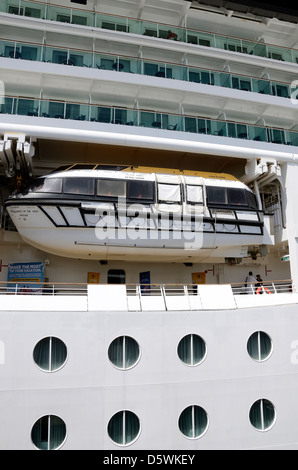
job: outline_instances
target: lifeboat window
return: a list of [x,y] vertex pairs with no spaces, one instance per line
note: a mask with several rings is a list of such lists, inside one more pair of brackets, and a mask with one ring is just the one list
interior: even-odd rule
[[243,206],[247,206],[246,193],[247,192],[243,189],[239,188],[229,188],[228,190],[229,200],[229,204],[232,205]]
[[57,193],[61,193],[62,191],[62,179],[60,178],[40,178],[33,182],[29,189],[30,192],[44,192]]
[[65,178],[63,184],[63,192],[69,194],[91,195],[95,194],[94,193],[94,181],[93,179],[85,178],[78,178],[74,177],[76,178]]
[[158,196],[159,202],[176,203],[181,203],[181,194],[180,185],[172,184],[167,184],[159,183],[158,186]]
[[186,185],[186,197],[187,203],[194,204],[203,204],[204,200],[203,199],[203,188],[202,186],[192,185]]
[[145,181],[127,181],[127,195],[128,199],[135,200],[140,200],[153,201],[154,197],[154,184],[153,182]]
[[207,197],[208,203],[215,204],[227,204],[227,192],[226,188],[216,187],[207,187]]
[[99,196],[110,197],[126,197],[126,181],[116,180],[99,179],[97,182],[97,195]]
[[246,191],[246,193],[248,201],[249,207],[253,209],[258,209],[257,204],[255,196],[252,192],[248,191]]

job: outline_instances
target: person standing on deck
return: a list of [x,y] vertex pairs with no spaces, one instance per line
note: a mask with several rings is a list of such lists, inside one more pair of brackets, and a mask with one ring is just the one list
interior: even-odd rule
[[250,271],[247,277],[245,282],[246,288],[246,292],[249,294],[253,294],[256,286],[257,281],[255,277],[254,277],[252,272]]

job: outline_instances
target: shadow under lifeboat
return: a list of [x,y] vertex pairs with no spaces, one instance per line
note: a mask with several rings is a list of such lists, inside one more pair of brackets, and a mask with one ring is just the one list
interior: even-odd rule
[[14,194],[5,202],[5,206],[20,235],[25,242],[43,251],[65,257],[85,259],[106,259],[197,262],[210,258],[239,257],[247,256],[247,246],[272,244],[270,233],[270,216],[259,209],[253,192],[244,184],[232,176],[226,174],[167,171],[154,172],[140,168],[128,169],[72,169],[54,172],[46,176],[38,178],[25,190]]

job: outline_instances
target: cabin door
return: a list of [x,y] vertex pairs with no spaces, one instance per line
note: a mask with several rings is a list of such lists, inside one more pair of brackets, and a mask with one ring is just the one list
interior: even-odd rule
[[192,283],[195,284],[199,285],[200,284],[206,284],[206,273],[204,272],[199,272],[197,273],[192,273]]
[[126,280],[125,273],[125,271],[120,269],[111,269],[108,271],[108,275],[107,280],[108,284],[125,284]]

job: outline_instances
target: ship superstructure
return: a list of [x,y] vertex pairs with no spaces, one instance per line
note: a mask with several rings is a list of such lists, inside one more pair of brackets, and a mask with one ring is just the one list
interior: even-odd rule
[[[298,214],[296,207],[298,172],[298,54],[296,23],[249,12],[241,14],[224,7],[183,0],[7,0],[0,5],[0,204],[1,214],[0,249],[0,366],[3,425],[0,429],[0,447],[14,449],[135,449],[298,448],[294,425],[297,413],[295,398],[298,388],[295,329],[297,306],[298,267],[297,238]],[[16,396],[24,411],[21,418],[13,404]],[[263,281],[247,277],[259,273]],[[18,431],[11,425],[18,418]]]

